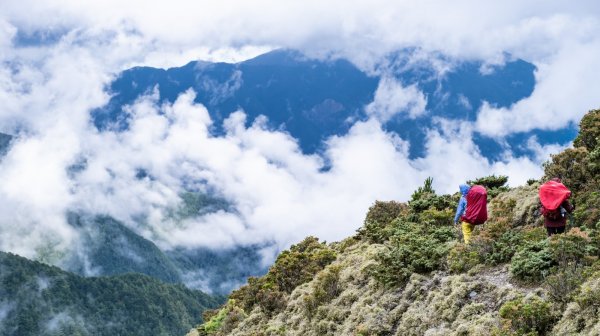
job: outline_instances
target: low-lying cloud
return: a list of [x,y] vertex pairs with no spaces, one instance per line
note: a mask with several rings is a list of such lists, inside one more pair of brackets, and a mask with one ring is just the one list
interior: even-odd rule
[[[540,162],[563,147],[556,145],[541,146],[534,137],[524,145],[537,154],[534,158],[516,157],[508,151],[499,162],[488,162],[471,139],[474,131],[501,139],[506,135],[536,129],[558,129],[577,121],[581,115],[598,104],[599,83],[594,76],[599,70],[598,3],[585,1],[574,4],[513,1],[491,4],[474,1],[412,3],[379,1],[360,3],[311,1],[294,4],[262,0],[261,4],[212,4],[121,2],[108,1],[82,4],[62,1],[34,2],[3,2],[0,6],[0,131],[19,136],[0,163],[0,249],[53,262],[59,260],[78,238],[78,233],[66,222],[65,214],[71,210],[111,215],[163,248],[208,246],[215,248],[271,242],[282,248],[310,234],[332,241],[352,234],[361,223],[368,207],[377,199],[405,200],[430,175],[438,192],[454,192],[460,182],[483,175],[506,174],[514,186],[541,174]],[[531,96],[506,109],[484,104],[475,123],[441,120],[427,135],[425,157],[409,159],[409,144],[395,134],[385,132],[380,123],[402,113],[415,117],[425,114],[426,98],[415,86],[405,87],[384,75],[374,102],[366,107],[371,119],[355,123],[347,134],[327,139],[322,154],[304,155],[290,134],[268,128],[265,119],[247,120],[244,111],[236,111],[224,123],[225,135],[211,135],[212,121],[204,106],[193,103],[194,91],[185,92],[173,104],[159,105],[155,95],[144,96],[128,109],[132,128],[123,132],[99,132],[90,124],[90,111],[108,102],[105,86],[122,70],[135,65],[176,66],[198,58],[239,61],[275,47],[293,47],[316,57],[346,57],[365,71],[378,72],[391,52],[415,46],[425,54],[438,53],[460,60],[473,59],[496,65],[506,52],[536,64],[536,88]],[[219,211],[183,221],[171,218],[167,211],[180,205],[180,194],[189,189],[215,193],[232,203],[233,211]],[[38,36],[34,33],[57,32],[55,40],[25,45],[18,36]],[[241,78],[233,76],[228,86],[210,88],[228,95]],[[440,74],[449,65],[440,63]]]

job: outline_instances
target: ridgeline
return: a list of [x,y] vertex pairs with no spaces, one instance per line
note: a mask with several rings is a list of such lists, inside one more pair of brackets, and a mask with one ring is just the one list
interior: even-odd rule
[[600,329],[600,115],[600,110],[592,110],[582,120],[574,146],[554,156],[544,165],[545,175],[542,180],[558,176],[573,192],[572,201],[576,207],[567,227],[567,233],[547,238],[539,211],[538,189],[541,181],[531,180],[524,186],[511,189],[505,186],[507,178],[503,176],[490,176],[470,182],[485,185],[488,189],[489,220],[475,230],[470,246],[461,243],[459,229],[452,224],[452,217],[459,195],[436,195],[429,179],[414,193],[408,203],[377,202],[370,208],[363,226],[356,235],[340,242],[325,244],[310,236],[281,254],[265,276],[249,279],[247,284],[234,292],[220,309],[204,312],[205,323],[191,330],[187,335],[303,335],[429,335],[600,335]]

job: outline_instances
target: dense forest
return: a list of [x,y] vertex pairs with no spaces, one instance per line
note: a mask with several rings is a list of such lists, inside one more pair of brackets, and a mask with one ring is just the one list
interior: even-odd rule
[[172,335],[183,334],[192,326],[201,322],[201,313],[208,308],[214,308],[222,302],[220,297],[213,297],[198,291],[188,289],[181,285],[167,284],[145,275],[132,273],[117,276],[85,278],[42,263],[36,262],[13,254],[0,252],[0,335],[49,335]]
[[[246,285],[233,292],[222,308],[204,313],[206,322],[190,331],[188,335],[430,335],[600,335],[600,110],[592,110],[582,118],[579,134],[571,147],[553,156],[544,166],[545,175],[539,180],[531,180],[524,186],[509,189],[506,176],[489,176],[468,182],[487,186],[489,220],[476,229],[470,244],[461,243],[459,229],[451,222],[459,195],[437,195],[429,178],[406,203],[376,201],[357,234],[342,241],[328,244],[310,236],[281,254],[265,276],[249,279]],[[572,190],[575,209],[568,223],[566,233],[547,237],[539,211],[538,189],[542,182],[557,177]]]

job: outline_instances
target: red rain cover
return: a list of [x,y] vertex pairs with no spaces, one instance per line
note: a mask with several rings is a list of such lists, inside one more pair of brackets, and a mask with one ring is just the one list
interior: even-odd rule
[[539,190],[539,197],[542,204],[547,210],[555,210],[559,208],[563,201],[569,198],[572,192],[565,186],[562,183],[554,181],[548,181],[541,186]]
[[487,192],[484,186],[476,185],[472,186],[466,196],[467,203],[467,207],[465,213],[462,217],[462,220],[472,224],[483,224],[487,219]]

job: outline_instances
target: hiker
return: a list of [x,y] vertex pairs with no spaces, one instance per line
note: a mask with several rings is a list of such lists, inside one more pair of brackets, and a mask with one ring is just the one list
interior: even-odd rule
[[483,224],[487,219],[487,191],[483,186],[477,185],[471,187],[463,183],[459,188],[461,195],[457,208],[454,220],[454,224],[458,224],[459,220],[461,221],[462,231],[465,244],[469,244],[471,239],[472,233],[476,225]]
[[570,214],[574,210],[574,206],[568,201],[571,195],[571,191],[563,184],[559,178],[554,178],[549,181],[541,185],[539,190],[540,204],[541,202],[540,212],[544,217],[544,227],[545,225],[549,237],[555,234],[561,234],[565,232],[567,217],[567,213]]

